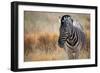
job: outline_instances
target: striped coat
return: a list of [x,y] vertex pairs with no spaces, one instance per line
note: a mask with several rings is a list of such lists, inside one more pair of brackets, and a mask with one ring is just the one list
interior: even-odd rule
[[58,44],[62,49],[63,47],[66,52],[68,56],[68,59],[78,59],[80,54],[80,50],[85,47],[85,40],[86,42],[85,38],[85,34],[84,34],[82,26],[77,22],[76,22],[72,19],[70,15],[64,15],[61,20],[60,33],[59,37]]

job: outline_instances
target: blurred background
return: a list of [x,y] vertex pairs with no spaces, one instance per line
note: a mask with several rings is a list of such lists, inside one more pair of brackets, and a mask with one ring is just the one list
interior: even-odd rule
[[25,62],[32,61],[36,61],[53,60],[63,60],[67,59],[65,60],[69,59],[67,57],[67,55],[64,50],[64,49],[59,47],[58,44],[59,30],[61,23],[60,25],[60,20],[63,15],[71,15],[73,19],[79,22],[82,26],[85,33],[86,39],[86,48],[82,49],[80,53],[80,59],[86,59],[90,58],[90,14],[69,13],[65,13],[51,12],[45,12],[29,11],[25,11],[24,14],[24,60]]

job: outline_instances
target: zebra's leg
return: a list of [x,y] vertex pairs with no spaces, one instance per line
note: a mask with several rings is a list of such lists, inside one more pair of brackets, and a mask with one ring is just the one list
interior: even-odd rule
[[76,49],[74,58],[77,59],[79,59],[80,51],[80,49]]
[[68,48],[65,44],[64,46],[65,51],[67,55],[68,60],[69,59],[74,59],[73,53],[72,49]]
[[72,49],[67,49],[68,59],[74,59],[74,57]]
[[80,50],[78,49],[69,49],[68,53],[69,55],[69,59],[78,59],[79,58],[79,54]]
[[82,50],[82,44],[80,43],[77,47],[75,53],[75,59],[79,59],[80,53],[81,48]]
[[72,49],[68,49],[68,53],[69,59],[74,59],[74,54]]

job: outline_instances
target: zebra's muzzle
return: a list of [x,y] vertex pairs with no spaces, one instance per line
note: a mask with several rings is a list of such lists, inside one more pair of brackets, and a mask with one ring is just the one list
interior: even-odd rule
[[63,40],[59,39],[58,42],[59,47],[63,48],[64,47],[64,43],[65,43]]

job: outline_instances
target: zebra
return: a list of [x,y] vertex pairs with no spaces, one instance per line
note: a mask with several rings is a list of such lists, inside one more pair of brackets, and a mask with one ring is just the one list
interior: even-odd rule
[[68,59],[79,59],[80,51],[83,47],[84,49],[86,44],[85,32],[84,34],[83,29],[81,25],[81,24],[76,21],[74,21],[70,15],[63,15],[61,19],[60,31],[59,35],[58,44],[62,49],[63,47],[66,53],[67,53]]

